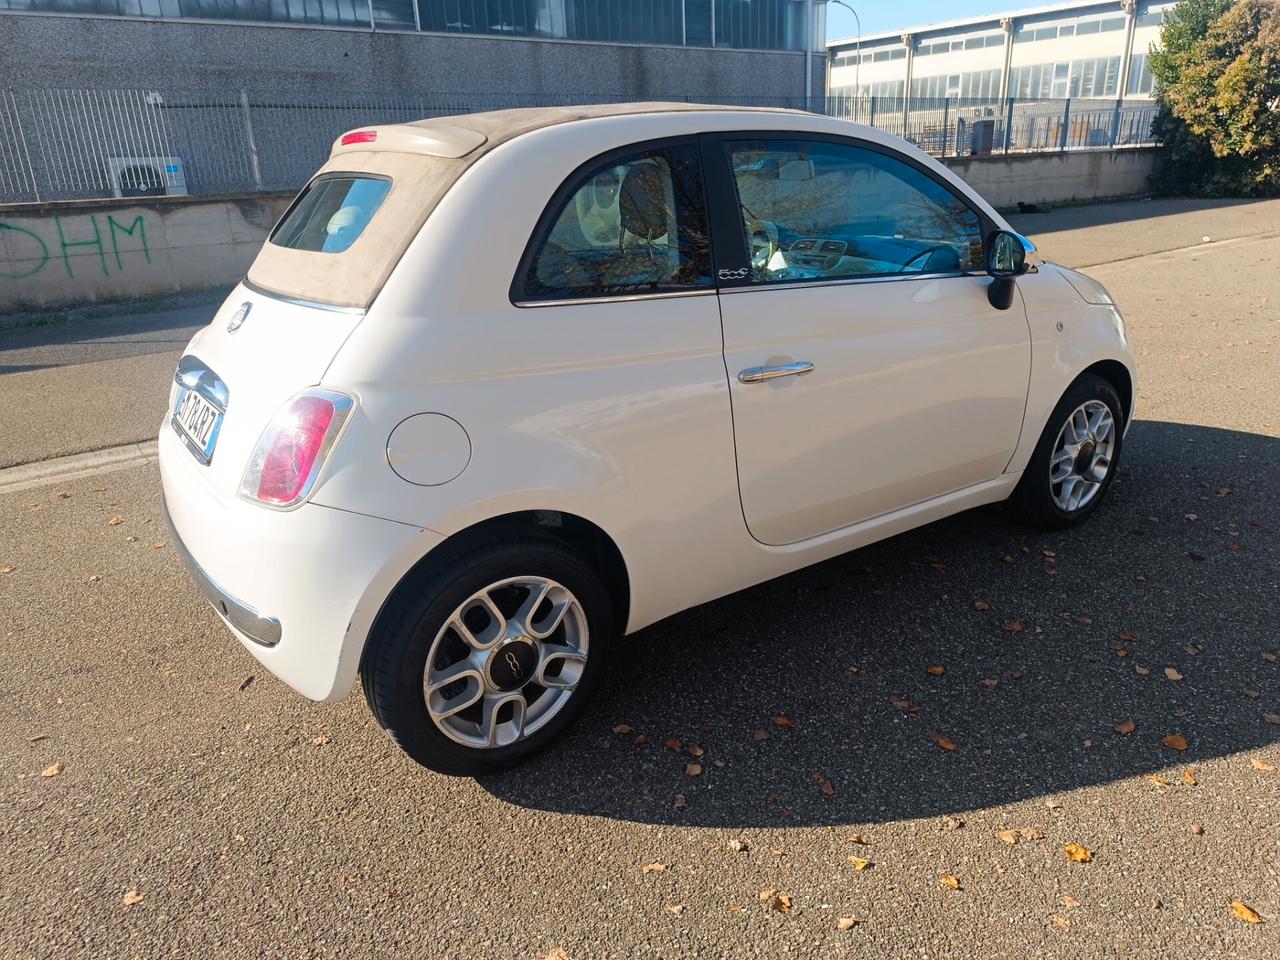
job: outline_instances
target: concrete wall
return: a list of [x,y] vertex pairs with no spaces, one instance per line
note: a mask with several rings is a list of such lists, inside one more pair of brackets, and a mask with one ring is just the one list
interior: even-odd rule
[[1015,206],[1017,202],[1040,203],[1099,199],[1149,192],[1148,178],[1155,168],[1160,152],[1159,147],[1000,156],[947,158],[944,162],[993,205],[1000,208]]
[[241,278],[291,197],[268,196],[87,201],[0,206],[0,314],[189,292],[231,285]]
[[[187,292],[232,285],[240,279],[291,198],[284,194],[206,198],[80,201],[0,206],[0,314]],[[1130,150],[951,159],[945,162],[997,207],[1012,207],[1019,201],[1037,203],[1110,197],[1144,192],[1158,153],[1154,148]]]
[[[0,57],[0,87],[172,87],[218,91],[254,90],[388,94],[400,93],[457,95],[660,98],[797,97],[804,96],[804,56],[796,52],[767,52],[357,30],[350,29],[26,14],[0,14],[0,35],[5,56]],[[825,87],[825,51],[814,55],[812,95],[821,96]]]

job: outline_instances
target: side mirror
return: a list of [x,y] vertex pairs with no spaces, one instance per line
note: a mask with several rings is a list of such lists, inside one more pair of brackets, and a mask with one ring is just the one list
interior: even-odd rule
[[795,182],[806,181],[814,179],[814,165],[811,159],[791,159],[780,163],[777,171],[779,180],[785,182]]
[[1026,255],[1029,245],[1018,234],[1004,230],[997,230],[988,237],[986,245],[986,269],[993,279],[988,288],[988,300],[994,308],[1005,310],[1012,306],[1015,278],[1027,271]]

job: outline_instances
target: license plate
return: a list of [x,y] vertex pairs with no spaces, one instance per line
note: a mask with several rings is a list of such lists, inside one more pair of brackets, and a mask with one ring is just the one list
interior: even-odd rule
[[216,444],[224,413],[195,390],[183,387],[180,391],[173,414],[172,423],[194,454],[206,464],[210,461]]

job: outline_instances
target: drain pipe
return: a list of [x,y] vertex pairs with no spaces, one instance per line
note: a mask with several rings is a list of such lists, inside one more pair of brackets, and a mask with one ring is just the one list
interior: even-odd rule
[[805,0],[805,41],[804,45],[805,65],[805,92],[804,101],[806,111],[812,111],[812,71],[813,23],[813,6],[814,0]]

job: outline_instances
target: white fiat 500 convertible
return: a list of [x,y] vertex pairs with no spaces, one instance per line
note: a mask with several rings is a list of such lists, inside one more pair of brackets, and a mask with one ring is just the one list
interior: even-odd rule
[[976,192],[920,150],[874,129],[798,112],[636,104],[500,112],[356,130],[339,137],[328,160],[280,220],[243,281],[181,357],[159,445],[167,515],[188,571],[231,630],[260,662],[307,698],[345,697],[359,677],[375,718],[412,758],[440,772],[473,775],[504,768],[544,747],[568,725],[594,691],[615,638],[692,606],[968,508],[1006,499],[1028,520],[1056,528],[1081,522],[1097,508],[1113,478],[1137,390],[1123,319],[1099,283],[1043,261]]

